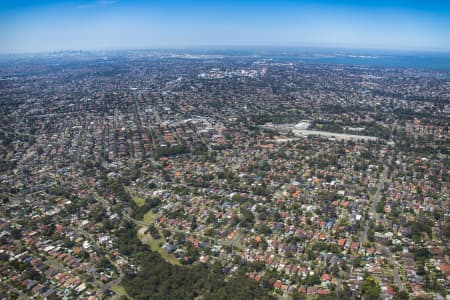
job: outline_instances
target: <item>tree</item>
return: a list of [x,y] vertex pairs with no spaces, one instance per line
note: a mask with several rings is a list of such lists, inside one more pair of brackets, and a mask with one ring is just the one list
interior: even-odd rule
[[379,285],[373,277],[369,275],[367,275],[361,285],[362,295],[363,295],[363,299],[370,300],[378,300],[379,298],[381,293],[381,289]]
[[315,274],[316,275],[309,276],[304,280],[304,284],[308,286],[313,286],[317,284],[320,284],[321,282],[320,278],[319,276]]
[[316,299],[319,300],[338,300],[340,299],[337,295],[333,294],[330,294],[326,295],[321,295]]
[[241,225],[244,227],[252,227],[255,221],[254,215],[253,214],[250,210],[242,208],[241,210],[240,221]]
[[398,292],[394,295],[393,300],[409,300],[409,296],[408,292],[407,292],[403,290]]

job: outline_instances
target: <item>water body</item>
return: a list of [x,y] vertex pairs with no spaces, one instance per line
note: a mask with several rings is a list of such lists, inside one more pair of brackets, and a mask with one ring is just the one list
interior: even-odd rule
[[271,57],[274,61],[287,62],[298,62],[316,64],[346,65],[351,66],[379,67],[386,68],[406,68],[447,72],[450,77],[450,53],[426,52],[428,53],[414,52],[386,51],[378,50],[323,50],[318,49],[310,50],[297,50],[297,53],[293,49],[282,52],[268,52],[262,53],[261,57]]
[[204,54],[218,54],[230,57],[249,57],[265,59],[271,59],[275,62],[299,62],[316,64],[318,63],[338,65],[349,65],[373,67],[394,68],[409,68],[450,72],[450,51],[444,52],[426,52],[398,50],[364,49],[324,48],[280,47],[233,47],[213,48],[201,50],[197,49],[192,51]]
[[420,55],[414,56],[410,55],[406,56],[394,56],[390,55],[386,56],[382,55],[368,55],[364,56],[360,55],[349,55],[343,56],[337,55],[335,56],[321,56],[299,57],[296,60],[306,63],[320,63],[331,64],[354,65],[372,67],[395,68],[409,68],[442,71],[450,71],[450,55]]
[[407,68],[441,72],[440,77],[450,79],[450,52],[416,52],[410,51],[376,50],[337,49],[329,48],[298,48],[292,47],[288,48],[268,47],[215,47],[203,49],[160,49],[117,51],[110,51],[106,52],[100,51],[67,51],[59,53],[7,55],[0,55],[0,63],[13,61],[22,62],[38,58],[43,58],[57,60],[63,58],[71,58],[76,60],[85,59],[98,59],[108,55],[113,59],[123,59],[129,57],[144,57],[149,60],[158,57],[188,59],[218,59],[235,58],[257,60],[270,60],[274,62],[341,65],[348,66],[377,67],[386,68]]

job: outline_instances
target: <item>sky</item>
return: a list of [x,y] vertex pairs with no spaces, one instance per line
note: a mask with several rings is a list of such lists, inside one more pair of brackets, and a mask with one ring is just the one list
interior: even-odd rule
[[276,1],[258,0],[197,0],[190,1],[168,0],[0,0],[0,53],[18,53],[69,50],[96,50],[163,48],[213,47],[230,46],[317,47],[438,51],[450,52],[450,0],[381,0],[377,1],[353,0],[334,1],[330,0],[280,0]]

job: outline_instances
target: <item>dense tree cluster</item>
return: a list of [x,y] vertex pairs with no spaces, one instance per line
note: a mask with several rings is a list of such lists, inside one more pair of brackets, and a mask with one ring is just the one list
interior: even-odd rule
[[178,146],[164,147],[157,147],[154,151],[153,157],[157,160],[162,157],[168,156],[172,156],[189,153],[190,152],[188,147],[184,145],[176,145]]
[[220,265],[216,264],[210,267],[203,264],[199,264],[191,266],[178,266],[172,265],[167,262],[157,253],[150,250],[146,245],[142,245],[135,234],[135,228],[132,223],[127,223],[122,226],[118,233],[119,237],[119,248],[122,254],[128,255],[132,254],[138,258],[139,270],[137,273],[131,272],[126,276],[122,282],[129,296],[135,299],[195,299],[199,297],[206,299],[271,299],[266,290],[262,288],[255,282],[251,280],[242,274],[238,274],[227,280]]
[[140,259],[141,270],[133,276],[129,276],[124,280],[124,284],[129,295],[136,299],[194,299],[201,296],[204,299],[270,299],[256,283],[243,276],[238,276],[225,283],[224,278],[220,266],[214,266],[210,269],[205,265],[201,264],[189,267],[183,267],[171,265],[166,262],[155,252],[146,252]]
[[362,281],[361,287],[363,299],[371,300],[375,300],[379,299],[381,293],[381,289],[379,285],[376,281],[372,276],[366,274],[366,275],[363,282]]

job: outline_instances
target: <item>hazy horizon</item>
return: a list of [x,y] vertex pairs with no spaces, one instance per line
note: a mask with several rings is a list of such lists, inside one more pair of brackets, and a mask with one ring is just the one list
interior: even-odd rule
[[120,1],[116,0],[56,1],[28,1],[21,0],[10,3],[0,2],[0,54],[49,52],[69,50],[116,50],[221,47],[272,47],[331,48],[365,50],[389,50],[431,52],[450,52],[450,3],[443,4],[433,0],[428,2],[395,0],[391,1],[356,1],[352,0],[336,1],[327,0],[315,1],[220,1],[210,2],[201,0],[193,1]]

